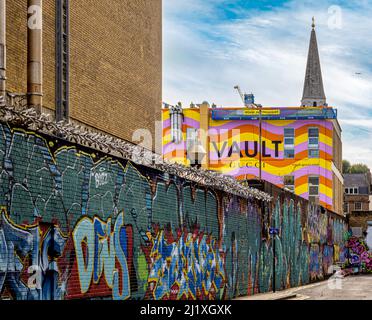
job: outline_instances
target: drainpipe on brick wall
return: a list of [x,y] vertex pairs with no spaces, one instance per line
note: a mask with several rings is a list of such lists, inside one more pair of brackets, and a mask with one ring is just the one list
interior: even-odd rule
[[209,110],[210,106],[208,102],[204,101],[200,106],[200,140],[202,148],[206,151],[204,152],[206,152],[202,162],[202,168],[208,170],[209,166],[209,138],[208,134],[209,126]]
[[27,80],[27,88],[28,104],[37,107],[38,111],[41,111],[42,101],[42,0],[28,0],[28,47]]
[[6,95],[6,0],[0,0],[0,105],[4,103],[5,103]]

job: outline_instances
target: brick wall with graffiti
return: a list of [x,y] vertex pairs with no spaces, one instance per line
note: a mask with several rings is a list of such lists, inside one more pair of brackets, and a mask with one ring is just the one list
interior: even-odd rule
[[[325,278],[332,263],[344,260],[344,246],[343,237],[348,228],[342,219],[292,194],[275,189],[274,199],[269,205],[258,200],[241,198],[218,190],[213,190],[190,181],[121,159],[53,137],[12,127],[7,124],[0,124],[0,204],[2,208],[0,219],[0,299],[116,299],[227,299],[242,295],[249,295],[272,290],[273,276],[273,243],[275,243],[276,287],[280,289],[296,286]],[[279,229],[274,241],[268,229],[273,226]]]

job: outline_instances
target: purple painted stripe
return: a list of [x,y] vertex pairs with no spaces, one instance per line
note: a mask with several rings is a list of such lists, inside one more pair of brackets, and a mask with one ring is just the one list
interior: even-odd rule
[[[329,197],[322,193],[320,194],[319,195],[319,200],[331,206],[333,205],[333,200]],[[309,193],[307,192],[300,195],[300,196],[308,200],[309,198]]]
[[[324,152],[332,156],[333,150],[333,148],[322,142],[319,142],[319,150]],[[297,154],[301,152],[306,151],[308,148],[308,142],[305,142],[301,144],[295,146],[295,153]]]
[[[200,125],[199,121],[197,121],[191,118],[185,117],[183,123],[191,127],[195,128],[199,128],[200,126]],[[164,120],[162,125],[163,129],[169,128],[171,127],[171,123],[170,119]]]
[[183,123],[191,127],[196,128],[200,128],[200,122],[190,118],[186,117],[185,116]]
[[176,151],[174,150],[182,151],[186,150],[186,142],[184,141],[179,144],[174,144],[176,143],[171,142],[163,146],[163,153],[164,155],[171,152]]
[[162,127],[163,125],[163,129],[170,127],[171,127],[171,123],[170,118],[164,121],[163,122]]
[[[332,180],[332,172],[326,169],[321,168],[316,166],[308,166],[303,168],[302,168],[295,171],[291,174],[297,179],[303,176],[312,175],[316,175],[324,177],[327,179]],[[252,174],[258,177],[259,173],[259,169],[254,167],[245,167],[234,169],[225,173],[236,177],[236,176],[247,174]],[[281,177],[267,172],[263,168],[262,174],[264,179],[270,182],[277,184],[282,184],[283,182]],[[272,181],[278,181],[280,179],[279,183]],[[278,168],[279,171],[282,168]]]
[[[296,130],[304,126],[311,125],[315,125],[327,128],[328,130],[332,130],[333,126],[331,122],[315,120],[309,120],[305,122],[304,120],[299,120],[287,125],[278,126],[268,123],[263,122],[263,129],[274,134],[279,135],[283,135],[283,131],[285,127],[290,127]],[[254,126],[258,128],[259,125],[257,121],[253,121],[237,120],[238,121],[233,121],[223,124],[214,126],[210,126],[210,129],[223,130],[231,130],[240,126],[249,125]]]

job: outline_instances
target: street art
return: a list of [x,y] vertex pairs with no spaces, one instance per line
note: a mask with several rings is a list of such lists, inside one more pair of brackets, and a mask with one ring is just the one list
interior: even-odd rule
[[221,298],[223,292],[225,277],[223,261],[217,245],[216,240],[206,235],[195,233],[181,234],[176,242],[169,244],[165,237],[164,231],[160,231],[154,242],[150,255],[151,261],[148,281],[150,290],[155,300],[182,299],[196,299],[201,300]]
[[[92,282],[97,285],[103,276],[107,287],[112,289],[113,297],[114,300],[124,300],[130,297],[130,290],[128,266],[128,261],[132,258],[133,246],[133,242],[130,236],[127,235],[132,233],[124,227],[124,222],[123,213],[120,213],[116,220],[113,233],[111,230],[111,217],[106,223],[95,217],[93,221],[89,218],[83,218],[76,226],[72,234],[76,256],[80,286],[80,292],[83,294],[87,293]],[[120,286],[119,279],[119,270],[115,267],[118,262],[120,266],[122,282]],[[122,288],[120,293],[120,287]]]
[[60,299],[63,289],[63,284],[59,285],[60,280],[64,279],[54,261],[62,254],[66,240],[58,228],[51,227],[47,228],[38,225],[22,227],[11,222],[4,209],[1,214],[0,223],[0,291],[5,296],[12,299],[25,300],[56,299]]
[[[343,236],[348,227],[342,219],[290,193],[281,192],[269,205],[253,198],[246,199],[218,190],[214,190],[187,180],[121,159],[110,157],[93,149],[69,143],[57,138],[0,124],[0,204],[3,208],[0,220],[0,299],[38,300],[89,299],[113,299],[117,300],[136,299],[188,299],[217,300],[272,291],[274,276],[277,290],[305,284],[325,277],[326,268],[345,257]],[[269,232],[270,227],[278,228],[279,234],[272,236]]]
[[358,238],[349,234],[348,233],[347,240],[345,246],[348,250],[348,259],[346,262],[346,267],[358,268],[360,272],[367,273],[372,273],[372,254],[369,249],[364,239]]

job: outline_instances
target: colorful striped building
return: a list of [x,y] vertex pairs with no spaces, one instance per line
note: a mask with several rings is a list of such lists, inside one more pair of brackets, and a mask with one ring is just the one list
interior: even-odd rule
[[[328,209],[341,213],[342,203],[334,203],[342,201],[342,181],[341,168],[342,164],[341,149],[341,131],[336,118],[336,111],[330,107],[306,108],[280,108],[274,109],[264,108],[262,113],[281,113],[290,111],[297,116],[298,112],[326,114],[323,119],[308,119],[315,116],[305,116],[297,120],[290,116],[276,121],[272,116],[262,116],[261,171],[261,179],[292,190],[297,194],[307,199],[312,198]],[[260,169],[259,121],[250,116],[242,116],[240,120],[234,120],[234,115],[248,113],[254,110],[240,108],[220,109],[213,109],[203,105],[198,108],[182,109],[182,123],[178,141],[174,139],[176,129],[172,128],[171,109],[163,109],[162,113],[163,121],[163,154],[166,159],[189,165],[193,160],[188,153],[198,143],[207,153],[201,163],[204,168],[231,175],[241,180],[258,179]],[[203,141],[203,129],[207,134],[207,142]],[[220,120],[221,112],[226,119],[230,118],[233,120]],[[200,124],[204,122],[208,124],[203,128]],[[207,114],[203,120],[203,111]]]
[[215,170],[242,180],[260,179],[268,181],[278,186],[292,190],[295,194],[318,203],[324,207],[342,215],[343,190],[341,129],[337,119],[337,110],[327,105],[324,91],[314,24],[311,36],[303,97],[301,107],[283,108],[259,107],[253,104],[237,108],[222,108],[210,107],[208,103],[183,109],[180,105],[173,107],[167,107],[162,110],[163,132],[163,152],[164,158],[187,165],[195,164],[197,159],[205,169]]

